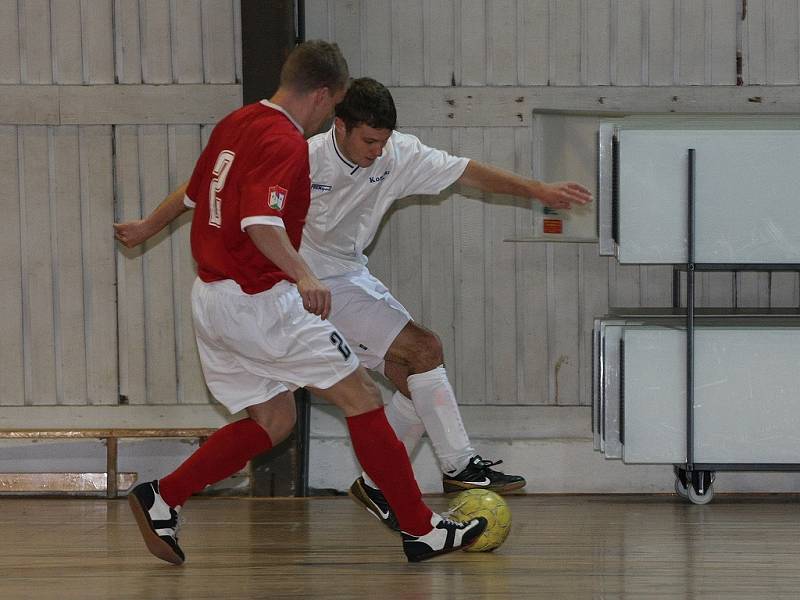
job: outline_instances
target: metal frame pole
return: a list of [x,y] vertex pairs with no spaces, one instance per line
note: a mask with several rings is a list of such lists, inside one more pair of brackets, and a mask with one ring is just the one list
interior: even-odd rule
[[687,474],[692,472],[694,460],[694,313],[695,296],[694,292],[695,266],[695,234],[694,230],[695,220],[695,149],[688,149],[688,203],[687,232],[688,236],[687,253],[687,300],[686,371],[686,386],[687,408],[686,421],[687,429],[686,444],[687,442],[686,465]]

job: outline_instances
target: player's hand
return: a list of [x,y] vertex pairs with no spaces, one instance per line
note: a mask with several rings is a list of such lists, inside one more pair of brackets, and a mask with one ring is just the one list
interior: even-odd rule
[[132,248],[146,241],[150,236],[150,232],[145,220],[135,220],[122,223],[114,223],[113,225],[115,232],[115,238],[128,248]]
[[592,196],[590,191],[580,184],[573,182],[556,182],[554,183],[544,183],[541,189],[537,191],[536,197],[547,207],[555,209],[569,209],[574,205],[583,205],[592,201]]
[[303,305],[306,310],[311,313],[319,316],[323,319],[327,319],[330,312],[331,304],[331,294],[329,289],[325,286],[315,277],[310,276],[299,279],[296,284],[303,301]]

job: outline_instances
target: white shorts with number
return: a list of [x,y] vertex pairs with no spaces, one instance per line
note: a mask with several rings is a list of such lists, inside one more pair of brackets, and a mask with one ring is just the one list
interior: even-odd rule
[[323,278],[322,283],[331,289],[332,296],[332,308],[328,319],[343,334],[349,345],[366,368],[383,371],[385,355],[395,338],[412,318],[408,311],[389,291],[382,282],[373,276],[365,268],[356,271],[333,277]]
[[197,344],[206,382],[214,397],[232,413],[265,401],[285,391],[307,386],[327,389],[357,369],[359,361],[334,326],[305,310],[297,287],[285,281],[262,293],[251,295],[245,293],[231,280],[207,283],[197,278],[192,289],[192,307]]

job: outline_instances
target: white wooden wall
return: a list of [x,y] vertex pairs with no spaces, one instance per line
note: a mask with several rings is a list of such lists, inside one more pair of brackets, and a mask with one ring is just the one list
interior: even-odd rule
[[[646,111],[732,111],[728,98],[741,92],[743,111],[758,112],[762,105],[745,97],[774,93],[774,86],[800,85],[800,2],[796,0],[747,0],[745,14],[740,0],[306,0],[307,37],[338,41],[355,76],[371,76],[391,86],[398,103],[400,125],[429,144],[531,176],[535,159],[530,96],[552,88],[545,103],[547,109]],[[612,260],[599,257],[595,245],[571,243],[511,243],[504,240],[530,233],[531,210],[506,198],[493,198],[485,204],[471,191],[467,197],[457,191],[434,198],[412,198],[399,203],[388,218],[371,252],[371,266],[419,320],[439,333],[444,343],[447,362],[460,402],[468,404],[589,404],[591,320],[611,306],[670,306],[671,302],[671,267],[619,266]],[[719,306],[796,306],[800,298],[796,274],[705,274],[699,274],[698,303]],[[717,95],[703,90],[737,85],[736,53],[741,53],[743,85],[771,88],[727,88]],[[797,95],[779,104],[786,113],[800,111]],[[686,99],[687,86],[701,86]],[[682,97],[669,98],[675,88]]]
[[[186,178],[212,124],[241,101],[239,0],[0,0],[0,151],[3,218],[0,222],[0,405],[117,404],[121,393],[132,404],[207,403],[198,368],[187,305],[189,283],[193,276],[185,224],[174,236],[160,235],[146,251],[119,251],[112,240],[111,222],[146,214],[170,189]],[[740,100],[748,110],[796,110],[796,94],[772,101],[777,86],[800,86],[799,0],[748,0],[743,20],[739,0],[306,0],[307,36],[339,41],[355,75],[371,75],[391,86],[401,108],[400,124],[431,144],[529,174],[535,161],[531,112],[545,95],[548,107],[582,108],[603,97],[609,109],[689,110],[695,104],[728,110]],[[389,217],[372,251],[372,265],[416,316],[440,334],[461,402],[475,404],[588,404],[589,394],[589,323],[610,305],[668,305],[671,273],[663,267],[619,267],[586,244],[509,243],[502,240],[523,234],[531,224],[531,210],[506,197],[484,203],[470,191],[456,190],[436,198],[413,198],[401,202]],[[718,305],[792,305],[800,299],[796,275],[702,274],[700,302]],[[722,88],[736,84],[736,52],[741,52],[743,83],[750,89]],[[664,98],[653,102],[636,93],[661,90]]]
[[208,403],[196,355],[187,292],[194,272],[188,245],[188,227],[182,227],[174,237],[163,234],[148,244],[148,251],[119,251],[113,239],[112,222],[146,215],[173,187],[187,178],[211,125],[241,103],[239,0],[0,0],[0,152],[3,219],[0,228],[0,405],[115,405],[124,395],[131,404]]

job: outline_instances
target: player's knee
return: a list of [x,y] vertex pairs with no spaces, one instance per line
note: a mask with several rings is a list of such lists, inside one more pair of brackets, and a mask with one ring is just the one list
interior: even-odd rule
[[415,373],[421,373],[429,371],[436,368],[444,362],[442,343],[439,338],[435,333],[427,331],[422,331],[415,341],[415,350],[412,369]]
[[360,386],[356,391],[347,398],[350,412],[361,413],[376,409],[383,405],[379,390],[373,380],[365,373],[359,382]]
[[348,387],[347,392],[341,399],[339,405],[347,415],[361,414],[383,406],[383,402],[378,387],[366,371],[359,369],[357,376],[356,384]]
[[286,392],[262,404],[248,408],[248,416],[261,426],[268,434],[274,446],[286,439],[293,432],[296,422],[296,410],[293,393]]
[[286,412],[275,416],[265,428],[270,437],[273,445],[277,445],[286,439],[294,430],[296,423],[296,413],[293,409],[291,412]]
[[340,408],[347,416],[351,416],[364,413],[382,406],[382,401],[378,388],[363,368],[359,366],[357,370],[330,388],[312,390],[315,394]]

